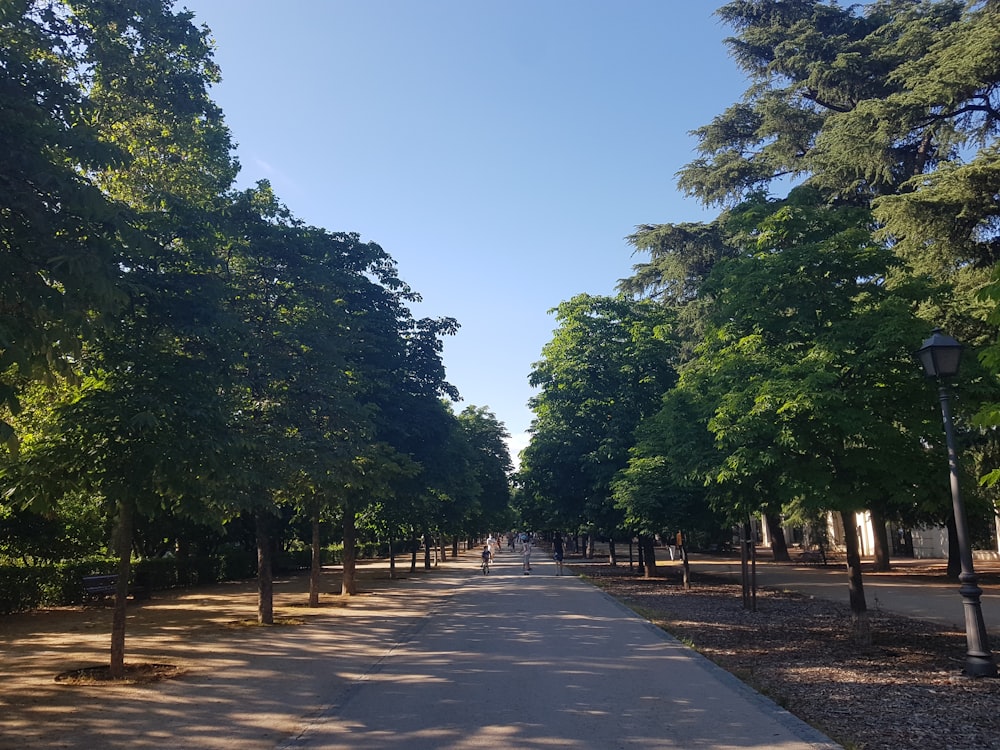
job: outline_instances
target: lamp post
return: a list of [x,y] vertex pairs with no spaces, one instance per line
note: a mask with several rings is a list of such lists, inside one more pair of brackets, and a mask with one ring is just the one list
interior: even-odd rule
[[997,668],[989,648],[988,638],[980,602],[982,591],[977,584],[978,578],[974,571],[967,517],[960,493],[957,457],[946,380],[957,375],[962,345],[937,327],[930,338],[926,339],[916,354],[924,369],[925,375],[937,379],[942,415],[945,429],[954,517],[961,565],[960,590],[964,607],[967,643],[965,671],[967,675],[975,677],[997,677]]

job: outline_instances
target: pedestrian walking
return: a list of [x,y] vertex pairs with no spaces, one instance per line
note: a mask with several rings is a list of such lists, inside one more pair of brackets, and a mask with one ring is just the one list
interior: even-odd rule
[[563,541],[560,533],[556,531],[553,541],[553,557],[556,563],[557,571],[556,575],[562,575],[563,569],[563,562],[564,552]]

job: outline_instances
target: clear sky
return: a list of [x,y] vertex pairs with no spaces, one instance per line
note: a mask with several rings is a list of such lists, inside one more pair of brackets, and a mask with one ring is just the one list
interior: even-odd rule
[[379,244],[398,262],[401,277],[423,297],[416,315],[456,317],[462,328],[444,343],[448,380],[461,391],[464,405],[487,406],[512,432],[514,454],[525,444],[530,421],[528,376],[556,325],[550,309],[578,293],[611,294],[637,261],[624,239],[639,224],[702,220],[715,215],[677,191],[675,172],[694,157],[695,140],[689,133],[740,100],[746,84],[722,42],[731,32],[712,14],[719,3],[687,0],[177,0],[213,31],[224,81],[212,90],[238,143],[242,186],[267,178],[297,218],[332,231],[354,231]]

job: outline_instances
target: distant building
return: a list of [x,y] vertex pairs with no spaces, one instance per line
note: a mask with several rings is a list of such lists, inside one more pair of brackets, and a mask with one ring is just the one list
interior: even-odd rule
[[[920,559],[948,559],[948,532],[946,527],[927,527],[911,529],[899,528],[889,524],[888,533],[892,557],[910,557]],[[860,549],[862,557],[874,555],[874,536],[871,518],[868,511],[854,514],[859,534]],[[829,513],[826,518],[826,537],[830,550],[841,552],[845,550],[843,525],[839,514]],[[821,536],[801,527],[784,525],[785,538],[790,547],[797,546],[807,549],[817,546],[810,540]],[[977,559],[1000,560],[1000,517],[995,516],[991,536],[991,548],[973,549],[973,557]],[[755,531],[763,546],[771,547],[771,542],[765,525],[755,519]]]

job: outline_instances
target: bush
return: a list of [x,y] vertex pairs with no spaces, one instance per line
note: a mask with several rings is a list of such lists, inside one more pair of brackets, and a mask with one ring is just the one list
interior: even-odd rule
[[[117,561],[111,557],[94,557],[43,565],[0,564],[0,614],[9,614],[43,607],[79,604],[85,601],[82,578],[94,574],[114,574],[117,570]],[[148,592],[186,586],[204,585],[230,580],[243,580],[255,577],[257,573],[257,551],[231,545],[208,556],[147,558],[133,562],[131,584]],[[311,564],[311,550],[305,547],[280,552],[275,559],[275,573],[281,575],[309,568]],[[343,544],[333,544],[322,549],[321,558],[323,565],[343,564]],[[387,549],[374,544],[359,547],[359,558],[386,555]],[[397,555],[405,552],[407,542],[399,542]]]
[[179,560],[173,557],[163,557],[161,558],[148,558],[135,562],[132,567],[132,584],[143,588],[148,592],[156,590],[165,590],[180,585],[179,576]]
[[43,565],[0,565],[0,613],[7,614],[48,606],[56,606],[82,603],[86,597],[81,583],[83,575],[110,573],[114,572],[114,561],[107,558],[89,558],[81,560]]
[[[213,582],[229,580],[240,580],[254,577],[257,573],[257,551],[234,547],[227,547],[220,551],[216,559],[217,565]],[[199,581],[199,583],[207,583],[210,581]]]
[[5,565],[0,567],[0,613],[5,614],[36,608],[44,604],[45,591],[51,588],[50,574],[54,571],[36,566],[23,566]]
[[283,575],[296,571],[311,568],[311,550],[307,547],[303,548],[290,550],[283,550],[278,553],[274,562],[274,570],[275,574]]
[[[83,603],[86,599],[82,583],[83,576],[95,574],[114,574],[117,570],[117,560],[105,557],[93,557],[43,565],[0,565],[0,614],[9,614],[49,606],[63,606]],[[143,588],[147,592],[180,586],[203,585],[222,581],[252,578],[256,575],[256,552],[232,547],[211,556],[183,559],[171,557],[142,559],[133,563],[131,584]]]

